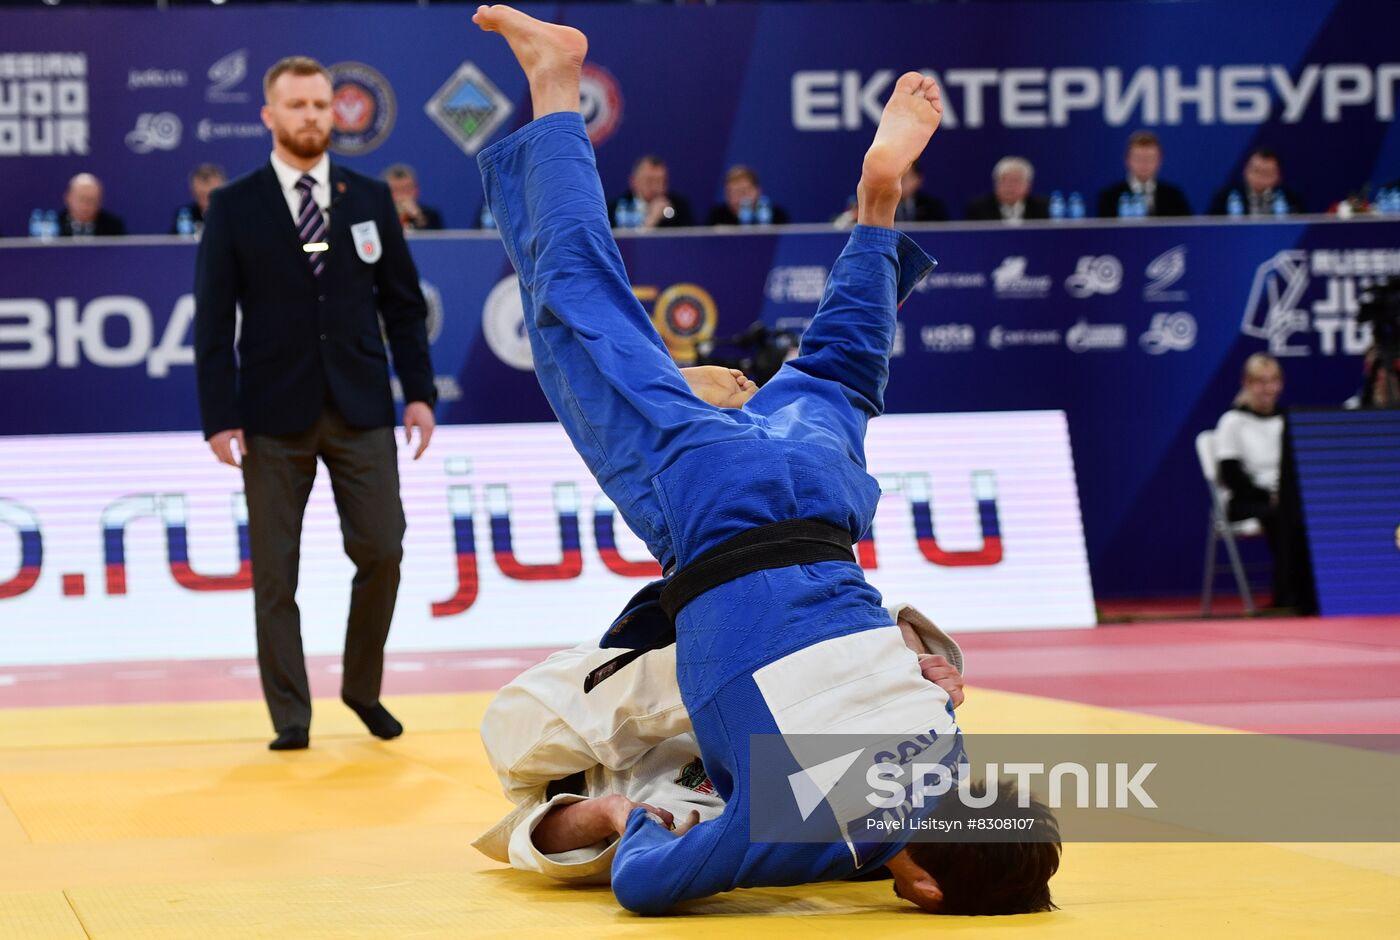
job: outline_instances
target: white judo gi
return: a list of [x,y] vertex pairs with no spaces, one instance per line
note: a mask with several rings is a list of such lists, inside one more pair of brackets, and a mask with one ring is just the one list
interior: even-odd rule
[[[676,646],[649,651],[584,693],[584,677],[617,657],[619,651],[588,643],[553,654],[502,688],[484,714],[481,735],[488,759],[514,809],[472,844],[491,859],[561,881],[585,884],[609,884],[617,838],[561,853],[543,853],[533,842],[532,833],[555,807],[613,794],[669,810],[679,822],[696,810],[702,821],[717,818],[725,805],[703,769],[698,748],[676,679]],[[919,656],[942,655],[961,673],[964,659],[957,643],[912,606],[902,602],[887,608],[894,623],[902,618],[913,626],[926,651]],[[576,775],[567,792],[551,792],[551,786]]]

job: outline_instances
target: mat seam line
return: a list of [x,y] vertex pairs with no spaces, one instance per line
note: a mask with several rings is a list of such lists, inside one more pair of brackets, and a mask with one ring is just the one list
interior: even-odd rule
[[4,787],[0,787],[0,802],[15,820],[31,845],[37,844],[34,836],[20,815],[15,809],[9,800],[3,788]]
[[76,908],[69,894],[69,889],[64,888],[62,892],[65,902],[74,916],[83,932],[85,937],[89,940],[93,940],[93,936],[88,929],[81,915]]

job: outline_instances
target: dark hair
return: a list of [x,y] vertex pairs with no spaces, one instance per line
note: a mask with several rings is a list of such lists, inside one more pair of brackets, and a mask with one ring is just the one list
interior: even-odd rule
[[1144,130],[1138,130],[1131,134],[1127,142],[1127,149],[1131,150],[1136,147],[1151,147],[1161,149],[1160,141],[1156,134],[1150,131]]
[[1261,159],[1271,161],[1277,164],[1281,167],[1281,161],[1276,151],[1267,147],[1260,147],[1251,151],[1248,156],[1246,162],[1250,159],[1257,157]]
[[[1002,842],[911,842],[906,846],[910,859],[930,874],[944,894],[938,913],[961,915],[1003,915],[1042,912],[1055,910],[1048,883],[1058,869],[1062,852],[1057,821],[1048,806],[1032,797],[1027,807],[1020,807],[1014,781],[1000,780],[994,802],[986,808],[968,809],[952,792],[940,801],[934,815],[940,819],[961,820],[964,831],[970,819],[1000,819],[1033,820],[1029,830],[1006,830]],[[976,781],[968,787],[971,796],[980,797],[988,791],[985,781]]]
[[667,165],[664,159],[660,156],[656,154],[645,154],[636,160],[633,166],[633,173],[645,166],[652,166],[665,169]]

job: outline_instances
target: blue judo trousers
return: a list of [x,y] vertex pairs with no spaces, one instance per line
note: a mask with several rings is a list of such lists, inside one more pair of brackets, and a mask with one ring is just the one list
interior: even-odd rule
[[[858,226],[832,269],[821,304],[801,342],[800,352],[740,410],[715,408],[694,396],[634,294],[611,231],[591,145],[578,113],[541,117],[478,155],[486,197],[521,283],[525,320],[539,380],[557,416],[586,464],[629,525],[666,569],[679,567],[730,538],[767,523],[812,518],[843,527],[856,540],[871,524],[881,492],[866,470],[863,443],[868,419],[881,414],[898,304],[935,264],[910,239],[891,230]],[[678,838],[639,809],[633,812],[614,860],[612,884],[619,902],[629,910],[657,914],[682,901],[736,888],[833,880],[888,860],[903,844],[896,841],[863,858],[846,843],[786,844],[750,840],[749,735],[871,730],[872,715],[882,731],[956,731],[944,692],[921,678],[915,655],[904,648],[876,592],[855,562],[831,561],[754,572],[714,588],[687,605],[676,619],[678,681],[710,777],[727,803],[725,813]]]

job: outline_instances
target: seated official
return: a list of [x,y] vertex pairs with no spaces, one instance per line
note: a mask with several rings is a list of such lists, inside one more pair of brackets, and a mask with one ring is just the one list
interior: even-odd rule
[[1131,216],[1140,213],[1120,211],[1130,203],[1134,208],[1141,207],[1141,215],[1152,217],[1178,217],[1192,215],[1188,200],[1181,189],[1157,178],[1162,162],[1162,149],[1158,137],[1150,131],[1137,131],[1129,137],[1125,158],[1126,178],[1104,189],[1099,193],[1097,207],[1099,218],[1109,218]]
[[203,163],[191,172],[189,182],[192,201],[177,208],[172,219],[170,234],[193,235],[202,231],[210,197],[213,191],[226,182],[226,174],[222,167],[212,163]]
[[1283,374],[1278,360],[1264,352],[1249,356],[1243,369],[1242,386],[1232,409],[1220,417],[1213,440],[1219,481],[1230,493],[1226,514],[1231,521],[1257,519],[1263,527],[1273,555],[1272,605],[1310,612],[1315,605],[1301,513],[1295,487],[1282,487],[1285,421],[1278,404],[1283,387]]
[[788,213],[780,206],[772,203],[764,194],[756,172],[747,166],[736,165],[727,172],[725,183],[725,202],[713,208],[706,219],[706,225],[752,225],[785,224],[788,220]]
[[1014,224],[1026,219],[1050,219],[1048,198],[1032,194],[1034,168],[1028,160],[1015,156],[1007,156],[998,161],[992,172],[994,191],[968,203],[965,216],[971,221],[1001,221]]
[[1279,155],[1269,148],[1258,148],[1249,155],[1241,175],[1242,186],[1228,186],[1217,193],[1212,201],[1209,214],[1217,216],[1239,215],[1248,216],[1271,216],[1301,213],[1305,211],[1302,201],[1296,193],[1282,185],[1283,172]]
[[59,235],[65,237],[108,236],[118,236],[126,234],[125,223],[120,217],[102,208],[103,198],[103,188],[99,179],[91,173],[80,173],[71,178],[64,197],[65,208],[59,213]]
[[404,231],[427,230],[442,230],[444,226],[441,214],[437,209],[421,204],[420,199],[421,194],[415,171],[408,164],[393,164],[382,172],[382,177],[389,186],[394,204]]
[[635,164],[629,178],[629,190],[611,200],[608,209],[613,228],[638,228],[642,229],[688,227],[695,224],[691,206],[683,196],[669,189],[669,178],[667,165],[661,157],[654,155],[644,155]]

